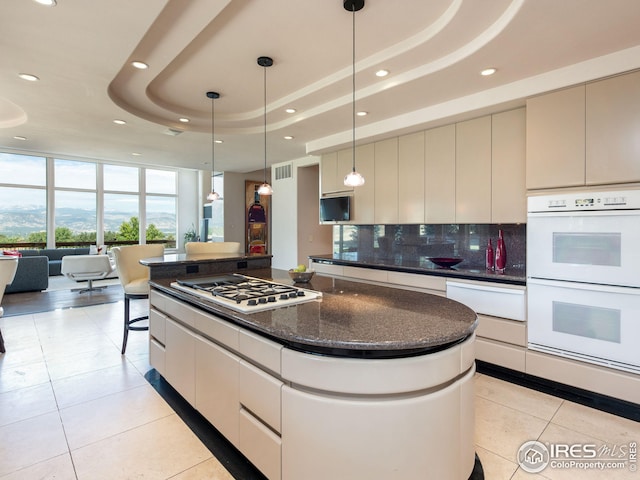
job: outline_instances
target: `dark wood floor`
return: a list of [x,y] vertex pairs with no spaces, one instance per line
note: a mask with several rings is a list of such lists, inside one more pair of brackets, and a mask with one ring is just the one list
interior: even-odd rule
[[112,285],[96,291],[80,293],[75,289],[60,290],[39,292],[33,292],[13,293],[5,294],[2,300],[2,306],[4,310],[4,316],[12,316],[43,312],[67,308],[80,307],[117,302],[123,299],[123,291],[121,285]]

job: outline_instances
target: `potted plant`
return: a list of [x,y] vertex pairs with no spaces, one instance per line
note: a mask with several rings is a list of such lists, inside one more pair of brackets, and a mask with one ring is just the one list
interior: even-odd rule
[[194,224],[192,224],[190,228],[184,233],[184,239],[185,243],[194,241],[198,241],[198,237],[195,228]]

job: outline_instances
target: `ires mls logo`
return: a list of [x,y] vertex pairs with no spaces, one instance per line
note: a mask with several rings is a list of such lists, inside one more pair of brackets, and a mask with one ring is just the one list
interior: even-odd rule
[[601,470],[614,469],[627,469],[632,472],[637,471],[637,442],[633,441],[627,444],[615,445],[604,444],[599,446],[591,443],[582,444],[544,443],[537,441],[527,441],[518,449],[517,460],[521,468],[527,473],[538,473],[548,467],[555,469],[580,469],[584,470],[591,469]]

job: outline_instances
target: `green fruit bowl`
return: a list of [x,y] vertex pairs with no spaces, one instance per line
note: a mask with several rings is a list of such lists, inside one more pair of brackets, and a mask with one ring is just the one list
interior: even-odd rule
[[306,283],[310,281],[315,274],[315,270],[307,270],[303,272],[295,271],[291,268],[288,272],[291,279],[296,283]]

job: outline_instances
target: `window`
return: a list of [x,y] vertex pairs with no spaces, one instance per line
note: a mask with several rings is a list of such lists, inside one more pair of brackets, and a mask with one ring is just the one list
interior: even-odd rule
[[176,209],[177,199],[176,176],[175,172],[162,170],[147,169],[145,172],[146,198],[146,202],[145,206],[146,214],[145,222],[146,226],[146,242],[151,243],[155,241],[167,241],[166,246],[170,248],[175,247],[176,231],[177,227],[176,220]]
[[47,241],[46,226],[47,211],[46,192],[46,158],[31,156],[0,153],[0,243],[10,247],[22,244],[26,247],[44,247]]
[[110,165],[103,165],[104,200],[103,205],[104,216],[103,227],[104,243],[109,244],[113,242],[137,243],[139,239],[139,187],[140,169],[136,167],[130,167]]
[[62,160],[56,159],[54,164],[55,180],[55,188],[66,188],[88,190],[96,191],[96,164],[92,163],[73,161]]
[[54,211],[55,225],[55,246],[69,246],[95,244],[97,228],[96,163],[54,159],[55,207]]
[[148,242],[161,243],[170,248],[176,247],[177,216],[177,171],[113,165],[87,161],[57,159],[0,152],[0,248],[41,248],[57,246],[71,246],[104,243],[108,245],[139,243],[141,223],[146,229],[145,237]]
[[84,192],[56,190],[55,195],[55,240],[56,246],[75,246],[76,244],[89,243],[96,244],[97,221],[96,210],[96,192]]

